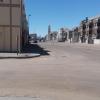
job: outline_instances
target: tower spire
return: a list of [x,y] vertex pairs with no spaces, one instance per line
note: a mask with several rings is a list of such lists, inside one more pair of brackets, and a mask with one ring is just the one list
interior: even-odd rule
[[50,40],[51,29],[51,25],[49,25],[48,28],[48,40]]

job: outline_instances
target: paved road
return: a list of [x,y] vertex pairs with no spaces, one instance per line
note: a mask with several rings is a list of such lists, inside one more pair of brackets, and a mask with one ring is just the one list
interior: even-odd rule
[[70,45],[66,43],[65,44],[59,43],[60,44],[50,43],[41,43],[43,44],[38,44],[51,55],[42,55],[41,57],[30,59],[19,59],[21,60],[15,59],[6,59],[0,60],[0,96],[5,96],[9,97],[13,96],[32,97],[38,98],[41,100],[100,100],[100,48],[99,46],[85,45],[74,45],[72,44]]

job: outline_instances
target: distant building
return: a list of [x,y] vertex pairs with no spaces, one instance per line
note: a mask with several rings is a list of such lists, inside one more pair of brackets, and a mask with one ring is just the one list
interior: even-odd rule
[[86,43],[86,42],[91,44],[95,42],[97,40],[98,41],[99,40],[100,42],[100,16],[95,16],[97,17],[87,18],[80,23],[80,29],[81,37],[81,41],[82,43]]
[[69,37],[69,29],[65,28],[61,28],[60,31],[51,31],[51,26],[49,24],[48,29],[48,33],[45,37],[46,42],[47,41],[51,41],[60,42],[68,41]]
[[50,41],[57,40],[57,36],[58,32],[56,31],[51,31],[51,26],[49,24],[48,29],[48,33],[45,38],[46,41]]
[[57,36],[58,32],[56,31],[52,31],[54,32],[51,32],[50,36],[52,41],[57,40]]
[[57,35],[57,38],[58,42],[63,42],[68,41],[69,33],[69,29],[65,28],[61,28]]
[[30,36],[30,42],[35,43],[37,43],[37,34],[35,32],[34,34],[30,34],[29,38]]
[[28,39],[29,31],[28,23],[26,17],[24,2],[23,0],[0,0],[0,51],[5,52],[16,52],[17,50],[21,51],[24,45],[28,43]]
[[72,42],[75,42],[73,43],[78,42],[80,41],[80,36],[79,27],[76,27],[72,29]]

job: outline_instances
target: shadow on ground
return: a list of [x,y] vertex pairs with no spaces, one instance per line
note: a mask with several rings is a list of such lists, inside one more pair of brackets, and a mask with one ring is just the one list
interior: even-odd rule
[[30,44],[26,46],[23,48],[23,53],[36,53],[41,55],[39,56],[45,56],[50,55],[49,52],[51,51],[46,50],[38,45],[39,44]]

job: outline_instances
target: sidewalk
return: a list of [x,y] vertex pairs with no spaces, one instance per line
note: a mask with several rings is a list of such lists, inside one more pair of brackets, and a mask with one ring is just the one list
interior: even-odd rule
[[0,97],[0,100],[41,100],[41,99],[33,97]]
[[49,55],[49,53],[47,52],[50,52],[41,47],[37,44],[31,44],[27,45],[23,50],[21,54],[20,52],[17,56],[17,53],[0,53],[0,59],[14,58],[19,59],[32,58],[36,57]]
[[39,57],[41,55],[37,53],[22,53],[17,55],[17,53],[0,53],[0,59],[2,59],[12,58],[21,59],[30,58]]

